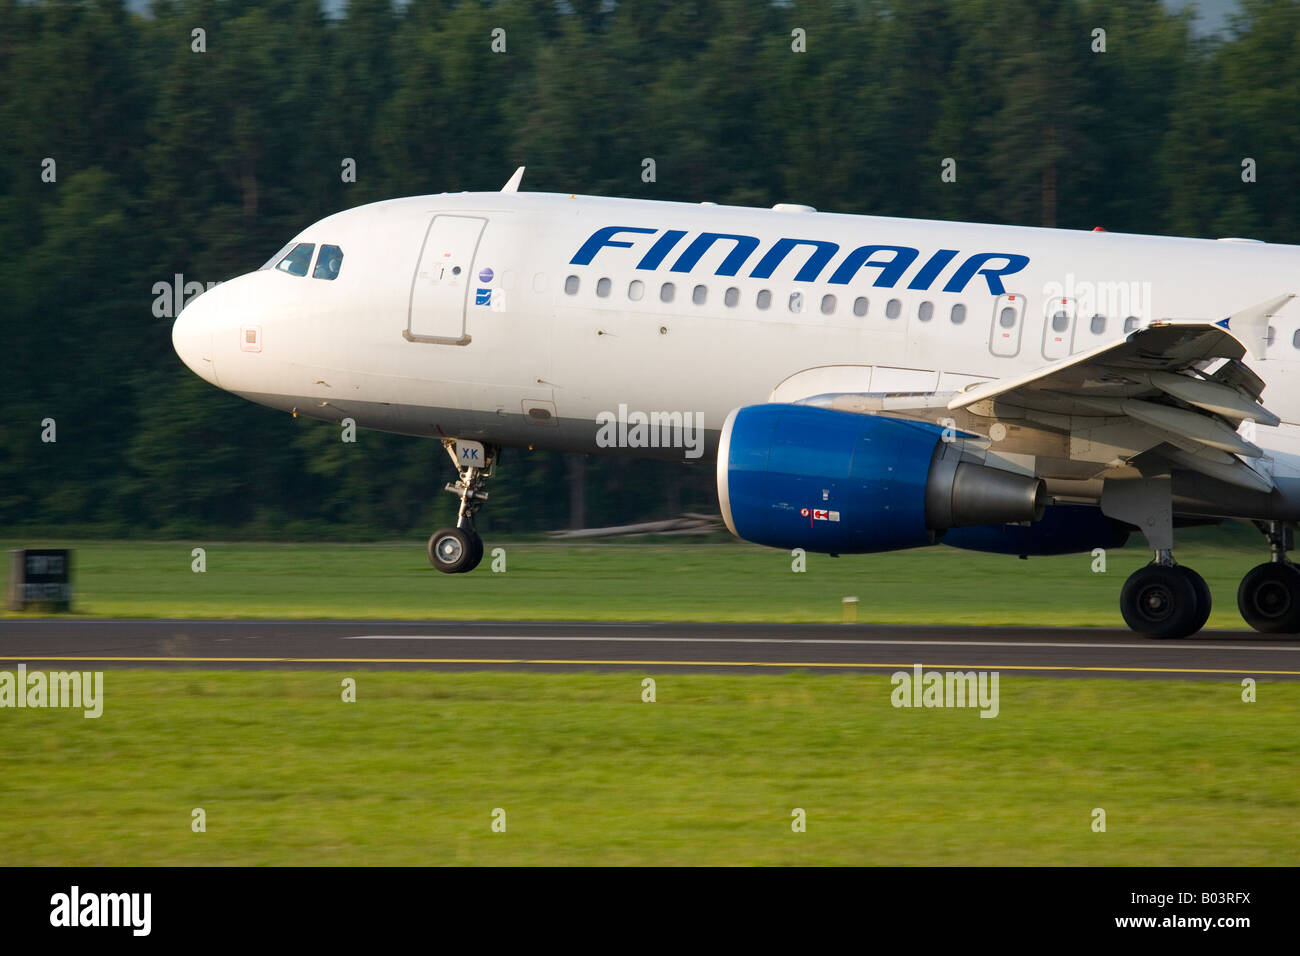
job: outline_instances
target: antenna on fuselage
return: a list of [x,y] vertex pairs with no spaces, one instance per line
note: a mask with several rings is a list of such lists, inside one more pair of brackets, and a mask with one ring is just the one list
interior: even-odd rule
[[519,166],[505,185],[502,187],[501,192],[506,193],[513,193],[518,192],[525,170],[525,166]]

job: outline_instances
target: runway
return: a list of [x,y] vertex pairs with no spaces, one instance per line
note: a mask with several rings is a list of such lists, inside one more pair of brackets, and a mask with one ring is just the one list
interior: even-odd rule
[[329,620],[146,620],[49,618],[0,621],[0,671],[24,662],[31,666],[123,667],[314,668],[376,667],[443,670],[729,670],[734,671],[891,672],[920,665],[940,670],[992,670],[1038,676],[1147,679],[1300,679],[1300,639],[1267,637],[1250,631],[1211,631],[1182,641],[1150,641],[1126,630],[988,627],[908,627],[865,625]]

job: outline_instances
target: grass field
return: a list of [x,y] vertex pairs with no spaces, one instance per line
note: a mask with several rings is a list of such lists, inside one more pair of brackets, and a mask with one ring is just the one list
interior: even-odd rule
[[[964,552],[942,547],[865,556],[808,555],[806,573],[792,573],[790,553],[737,543],[605,544],[489,541],[486,548],[504,547],[506,571],[493,574],[490,553],[472,574],[444,576],[429,567],[422,541],[376,544],[225,544],[205,541],[156,543],[91,541],[4,542],[4,547],[75,547],[76,611],[83,615],[131,617],[311,617],[755,621],[840,621],[844,596],[857,596],[861,622],[907,624],[1065,625],[1122,627],[1117,598],[1125,577],[1150,558],[1139,545],[1108,553],[1106,573],[1093,573],[1091,554],[1029,559]],[[1215,606],[1209,627],[1243,628],[1234,598],[1241,575],[1267,557],[1261,536],[1202,532],[1180,537],[1179,560],[1202,572],[1214,591]],[[206,572],[193,573],[191,551],[197,546],[205,549]]]
[[[95,721],[70,710],[0,711],[0,864],[905,864],[1294,865],[1300,861],[1300,752],[1291,744],[1300,716],[1300,684],[1263,684],[1256,703],[1242,703],[1236,680],[1201,682],[1038,679],[1003,675],[999,717],[981,720],[976,710],[895,710],[886,675],[657,673],[658,702],[642,703],[640,672],[596,674],[126,670],[106,672],[104,715]],[[844,595],[859,596],[861,622],[1120,626],[1116,597],[1125,575],[1148,559],[1141,547],[1111,552],[1104,575],[1091,572],[1091,555],[1020,561],[941,548],[837,560],[811,554],[806,574],[792,574],[789,554],[732,543],[563,544],[505,540],[506,571],[444,577],[428,567],[420,542],[355,545],[23,541],[22,545],[74,547],[79,614],[144,617],[334,617],[838,621]],[[1205,575],[1219,599],[1211,625],[1240,627],[1233,597],[1240,574],[1264,558],[1254,539],[1200,533],[1178,555]],[[357,679],[358,702],[340,701],[343,677]],[[792,809],[807,811],[807,833],[791,832]],[[206,572],[191,571],[193,547],[206,548]],[[1091,830],[1094,807],[1107,811],[1106,833]],[[207,832],[191,832],[191,811],[206,812]],[[506,811],[506,833],[490,830],[495,807]]]
[[[208,672],[110,671],[105,675],[103,716],[95,721],[68,710],[5,710],[0,769],[0,864],[867,864],[1294,865],[1300,862],[1300,757],[1292,742],[1300,716],[1300,684],[1260,685],[1258,703],[1242,703],[1238,684],[1003,678],[999,717],[983,720],[975,710],[895,710],[884,675],[657,675],[657,703],[641,702],[641,673],[573,674],[357,672],[357,703],[340,701],[341,672]],[[807,811],[807,832],[791,832],[793,808]],[[1093,808],[1107,811],[1107,832],[1092,832]],[[192,809],[206,812],[206,833],[191,832]],[[505,810],[506,833],[490,830],[495,808]]]

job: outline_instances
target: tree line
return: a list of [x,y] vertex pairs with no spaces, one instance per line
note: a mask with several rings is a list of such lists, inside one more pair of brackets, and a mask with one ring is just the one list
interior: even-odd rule
[[[217,391],[186,370],[170,349],[170,317],[156,315],[157,283],[219,281],[253,269],[309,222],[343,208],[400,195],[499,188],[517,165],[528,165],[527,189],[766,206],[788,200],[830,211],[1300,242],[1300,0],[1247,0],[1224,35],[1198,38],[1189,17],[1152,0],[808,0],[505,0],[498,2],[355,0],[329,19],[317,0],[158,0],[134,13],[119,0],[0,0],[0,291],[6,340],[0,348],[0,527],[58,534],[186,535],[223,531],[252,537],[381,536],[429,530],[453,514],[449,461],[433,442],[366,432],[344,447],[335,426],[283,416]],[[622,522],[716,508],[711,468],[507,450],[482,527],[500,532]]]

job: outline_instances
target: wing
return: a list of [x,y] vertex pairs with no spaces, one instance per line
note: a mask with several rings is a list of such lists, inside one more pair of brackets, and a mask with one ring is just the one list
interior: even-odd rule
[[1247,341],[1253,354],[1262,347],[1269,317],[1293,297],[1288,294],[1215,323],[1156,322],[1121,339],[1015,377],[968,386],[955,394],[929,396],[825,394],[806,399],[809,403],[856,411],[944,421],[935,415],[947,411],[950,426],[989,438],[989,453],[1025,459],[1025,465],[1039,476],[1083,480],[1102,477],[1114,469],[1136,467],[1141,470],[1186,469],[1253,490],[1268,492],[1275,486],[1260,448],[1251,440],[1254,425],[1276,426],[1280,420],[1259,402],[1265,383],[1245,363]]

